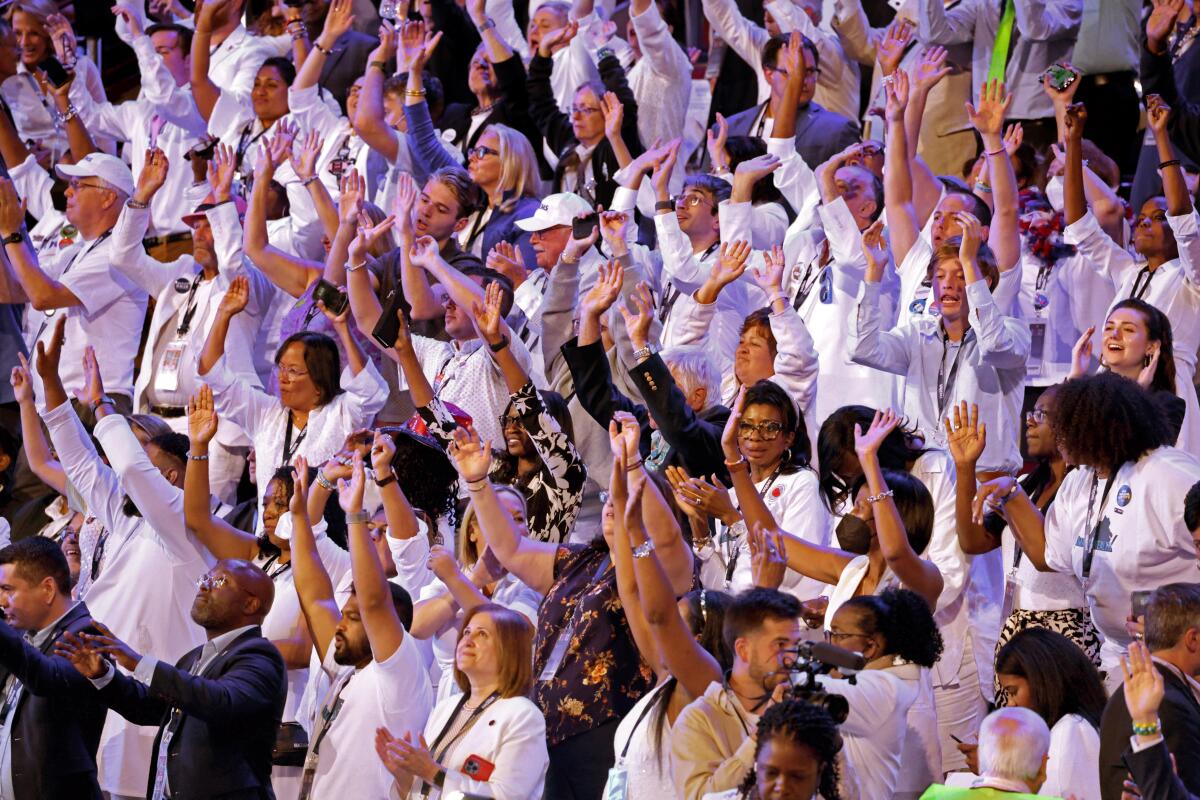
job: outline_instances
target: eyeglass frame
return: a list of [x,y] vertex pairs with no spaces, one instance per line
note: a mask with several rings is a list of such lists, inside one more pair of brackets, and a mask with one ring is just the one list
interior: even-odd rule
[[603,109],[599,107],[591,108],[572,104],[568,109],[569,116],[591,116],[595,114],[603,114]]
[[1036,407],[1024,413],[1024,418],[1026,425],[1038,425],[1045,424],[1049,418],[1049,413],[1044,409]]
[[676,209],[682,207],[688,209],[704,204],[708,205],[715,210],[717,207],[717,203],[697,192],[690,192],[688,193],[681,193],[672,199],[672,203]]
[[503,414],[498,417],[501,433],[510,426],[523,430],[525,430],[520,416],[510,416],[506,414]]
[[[784,424],[771,420],[755,423],[742,420],[738,424],[737,432],[740,437],[755,441],[769,442],[778,439],[784,432]],[[763,426],[775,426],[779,429],[772,434],[768,436]],[[753,433],[755,438],[752,438],[748,433]]]
[[301,371],[292,367],[288,367],[277,362],[274,366],[275,371],[280,375],[286,375],[291,380],[295,380],[311,375],[308,370]]
[[[821,68],[814,66],[810,67],[806,67],[804,71],[804,80],[818,80],[821,73]],[[764,64],[762,68],[767,71],[774,72],[781,75],[785,80],[791,76],[789,70],[776,66],[769,66]]]
[[466,155],[468,160],[475,159],[479,160],[488,155],[499,157],[500,152],[492,148],[482,145],[478,145],[467,150]]
[[[117,190],[105,181],[100,184],[90,184],[81,182],[92,176],[85,176],[83,177],[72,177],[67,180],[67,185],[70,190],[76,192],[84,188],[92,188],[115,193]],[[103,180],[98,178],[96,180]]]

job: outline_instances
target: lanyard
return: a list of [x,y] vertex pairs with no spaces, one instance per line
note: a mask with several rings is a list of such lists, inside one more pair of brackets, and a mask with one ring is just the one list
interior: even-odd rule
[[198,273],[194,278],[190,287],[185,305],[185,309],[182,315],[176,332],[178,339],[186,336],[190,328],[190,325],[197,309],[198,305],[195,301],[197,291],[200,284],[202,275]]
[[[273,581],[278,577],[288,571],[291,567],[291,562],[277,564],[279,558],[279,554],[273,554],[261,567],[262,571]],[[271,567],[275,565],[275,569],[272,571]]]
[[301,431],[294,444],[292,443],[293,419],[293,412],[289,410],[282,457],[280,467],[289,466],[292,460],[307,435],[307,423]]
[[107,528],[104,528],[99,535],[92,557],[91,581],[94,582],[100,573],[106,542],[110,532]]
[[1088,534],[1084,544],[1084,553],[1082,567],[1082,578],[1086,580],[1090,577],[1091,567],[1096,547],[1098,543],[1099,533],[1103,518],[1103,511],[1117,474],[1123,464],[1113,469],[1106,481],[1099,508],[1100,516],[1093,525],[1092,518],[1098,486],[1098,475],[1093,473],[1088,505],[1087,524]]
[[[498,692],[494,692],[478,707],[473,709],[463,725],[442,745],[442,741],[454,726],[468,699],[468,695],[464,693],[455,708],[454,712],[440,732],[429,749],[432,758],[440,764],[446,754],[474,725],[483,712],[499,698]],[[427,797],[432,787],[427,783],[423,784],[420,797]]]
[[[729,673],[723,675],[722,683],[728,701],[747,737],[752,736],[751,731],[739,709],[740,701],[735,693],[730,686],[729,681]],[[769,695],[763,700],[769,699]]]
[[[88,255],[111,235],[112,231],[111,229],[102,234],[87,247],[86,250],[82,249],[73,254],[70,260],[58,277],[60,281],[65,277],[77,262]],[[58,309],[48,309],[42,313],[48,318],[54,316]],[[47,325],[43,322],[42,330]],[[41,333],[39,329],[39,338]]]
[[[1155,272],[1147,265],[1140,270],[1135,279],[1130,296],[1131,299],[1143,299],[1150,287],[1150,284]],[[1144,275],[1145,281],[1144,286],[1141,282]]]
[[[665,325],[668,317],[674,305],[682,293],[669,278],[664,288],[662,300],[658,315],[659,321]],[[719,240],[708,247],[699,257],[696,261],[703,262],[709,258],[719,246],[720,242]]]
[[[725,581],[727,589],[732,580],[740,553],[740,544],[735,537],[730,537],[725,543],[727,560]],[[757,495],[762,499],[780,476],[783,464],[782,459]]]
[[821,276],[830,259],[830,251],[828,239],[823,242],[821,252],[806,266],[805,273],[801,279],[793,305],[794,310],[798,311],[805,301],[816,283]]
[[236,150],[235,159],[235,170],[241,172],[244,157],[246,152],[249,147],[257,142],[269,130],[265,125],[260,132],[247,140],[253,127],[253,122],[249,122],[243,127]]
[[664,683],[651,692],[651,694],[641,712],[637,718],[633,727],[630,731],[629,735],[619,757],[619,761],[623,761],[626,757],[631,745],[636,732],[654,706],[655,702],[654,696],[665,690],[668,684]]
[[948,333],[943,330],[942,335],[943,350],[939,365],[937,381],[937,398],[939,419],[944,415],[946,408],[945,404],[948,394],[952,394],[955,384],[962,354],[973,332],[968,329],[958,346],[948,374],[945,369],[945,364],[949,340]]

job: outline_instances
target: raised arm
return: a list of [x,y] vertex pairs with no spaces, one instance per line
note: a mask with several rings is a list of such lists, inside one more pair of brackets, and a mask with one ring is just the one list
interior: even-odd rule
[[1066,160],[1064,172],[1064,223],[1070,225],[1080,220],[1088,211],[1084,188],[1082,146],[1083,132],[1087,117],[1086,109],[1082,103],[1070,104],[1066,110],[1064,121],[1066,129]]
[[55,458],[46,439],[36,407],[28,362],[23,354],[18,353],[19,365],[12,368],[10,379],[20,412],[22,443],[30,468],[38,478],[60,495],[66,495],[68,483],[66,474],[62,466]]
[[985,511],[989,506],[997,508],[1004,516],[1023,553],[1039,571],[1052,571],[1046,563],[1046,521],[1040,511],[1012,476],[1002,476],[979,486],[973,504],[973,519],[978,524],[982,524]]
[[398,158],[400,145],[397,133],[387,124],[383,100],[383,87],[388,77],[387,64],[396,54],[396,30],[388,21],[383,20],[379,29],[379,44],[369,56],[355,116],[351,121],[355,130],[367,145],[384,156],[389,164],[394,164]]
[[[243,244],[245,254],[271,282],[292,297],[301,297],[311,283],[320,277],[320,270],[311,262],[285,252],[270,244],[268,238],[266,211],[269,201],[270,183],[276,167],[268,146],[260,152],[255,168],[255,174],[243,229]],[[218,170],[233,169],[234,156],[231,148],[223,144],[218,144],[214,153],[214,168]]]
[[190,444],[189,463],[184,482],[184,513],[186,526],[216,559],[237,559],[252,560],[257,554],[257,543],[253,535],[236,529],[211,511],[211,495],[209,475],[209,443],[217,432],[219,420],[214,407],[211,387],[202,384],[188,403],[188,420]]
[[472,429],[455,429],[449,453],[468,491],[487,545],[501,563],[519,579],[542,595],[546,594],[554,582],[554,566],[558,549],[556,545],[536,541],[521,535],[507,510],[499,501],[488,476],[491,463],[490,443],[481,442],[477,433]]
[[419,530],[418,520],[395,475],[393,464],[396,450],[394,439],[380,431],[375,431],[371,452],[372,466],[388,524],[388,534],[398,539],[408,539],[417,534]]
[[232,280],[228,289],[222,297],[212,324],[209,334],[197,363],[197,374],[202,376],[208,374],[224,356],[226,341],[230,324],[234,316],[244,310],[249,300],[249,281],[245,276],[239,276]]
[[981,88],[978,106],[968,103],[967,109],[969,118],[981,137],[983,144],[993,191],[995,212],[989,229],[988,242],[996,256],[998,267],[1003,272],[1013,269],[1019,264],[1021,244],[1018,223],[1018,193],[1016,177],[1003,140],[1003,124],[1005,116],[1012,104],[1013,96],[1007,93],[1002,81],[990,81]]
[[981,521],[975,521],[973,506],[976,492],[976,465],[986,446],[986,424],[978,419],[978,405],[971,404],[969,410],[966,400],[953,408],[953,424],[948,416],[943,421],[947,436],[949,451],[955,463],[955,471],[958,477],[956,485],[955,516],[960,547],[969,555],[983,554],[995,549],[1001,545],[999,537],[994,536]]
[[329,54],[342,35],[349,31],[355,19],[353,12],[353,0],[333,0],[329,6],[321,34],[316,39],[314,48],[308,52],[297,72],[292,86],[292,90],[301,90],[317,85],[323,67]]
[[901,69],[891,76],[894,80],[884,84],[887,101],[886,113],[888,132],[888,145],[885,150],[884,188],[886,216],[891,248],[896,264],[903,264],[908,253],[920,235],[920,228],[913,204],[912,178],[904,120],[904,110],[909,98],[908,74]]
[[212,0],[202,5],[199,14],[195,17],[190,60],[190,85],[197,109],[205,121],[210,120],[217,101],[221,94],[221,90],[211,79],[209,74],[212,32],[215,18],[218,12],[232,4],[227,0]]
[[952,69],[946,65],[947,52],[942,46],[933,45],[925,49],[919,62],[915,67],[910,78],[910,98],[904,113],[908,160],[912,183],[916,219],[920,222],[927,220],[940,198],[943,186],[923,158],[918,155],[921,129],[929,93]]
[[1171,109],[1160,96],[1151,94],[1145,98],[1147,110],[1148,124],[1154,135],[1162,179],[1164,193],[1167,203],[1167,212],[1169,216],[1180,216],[1192,213],[1193,205],[1179,160],[1173,148],[1168,130],[1168,124],[1171,114]]
[[492,282],[487,287],[483,303],[476,302],[472,308],[476,328],[480,336],[488,345],[493,360],[500,370],[505,380],[508,390],[512,395],[518,392],[531,381],[528,372],[511,351],[511,332],[501,314],[503,291],[500,283]]
[[[79,297],[60,279],[51,278],[39,265],[37,256],[26,234],[20,241],[2,246],[19,286],[9,286],[8,296],[0,297],[0,302],[17,303],[29,302],[33,310],[41,312],[83,305]],[[3,176],[0,180],[0,234],[6,238],[18,232],[24,233],[25,202],[18,197],[15,187],[9,178]]]
[[931,608],[935,608],[944,584],[941,574],[933,563],[920,557],[910,545],[905,527],[887,486],[878,456],[878,450],[887,435],[900,424],[901,418],[889,410],[883,412],[877,411],[870,427],[864,435],[857,423],[855,427],[855,448],[866,478],[879,546],[888,566],[904,585],[924,597]]
[[53,100],[58,113],[64,121],[71,156],[77,162],[98,149],[80,113],[73,107],[70,97],[70,92],[75,76],[71,73],[70,78],[62,87],[54,87],[52,91]]
[[324,662],[328,650],[333,644],[333,637],[342,617],[334,596],[334,588],[320,555],[311,526],[308,508],[308,464],[302,456],[294,460],[294,489],[290,507],[292,518],[291,560],[294,582],[311,638],[320,660]]

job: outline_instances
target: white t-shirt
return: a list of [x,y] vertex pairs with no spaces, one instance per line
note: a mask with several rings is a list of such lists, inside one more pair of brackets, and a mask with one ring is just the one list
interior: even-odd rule
[[658,703],[662,692],[667,690],[660,686],[645,694],[624,717],[619,724],[614,737],[614,750],[617,766],[623,766],[628,772],[626,800],[663,800],[677,796],[671,769],[671,724],[669,720],[662,720],[662,737],[656,749],[654,745],[655,732],[659,725],[659,712],[655,710],[646,711],[647,707]]
[[[388,797],[393,780],[373,746],[377,728],[385,727],[397,738],[409,732],[415,738],[423,731],[432,706],[432,695],[424,663],[413,637],[405,633],[400,647],[384,662],[373,661],[353,674],[339,696],[341,707],[320,744],[318,765],[313,786],[313,797],[379,798]],[[347,672],[355,668],[335,664],[332,645],[327,652],[322,668],[337,687]]]
[[1097,729],[1083,718],[1074,714],[1064,715],[1051,729],[1046,781],[1038,793],[1045,796],[1064,797],[1071,795],[1082,798],[1100,797],[1099,766],[1100,736]]
[[[1182,519],[1185,494],[1200,478],[1200,462],[1194,456],[1172,447],[1162,447],[1118,469],[1105,502],[1101,502],[1106,481],[1097,479],[1094,506],[1089,514],[1089,500],[1096,472],[1091,467],[1081,467],[1067,475],[1045,520],[1045,563],[1054,571],[1072,573],[1081,578],[1095,625],[1105,639],[1101,651],[1102,669],[1119,675],[1118,656],[1130,642],[1124,623],[1131,610],[1130,593],[1176,582],[1195,582],[1198,576],[1196,555],[1190,532]],[[1100,524],[1089,576],[1082,576],[1086,543],[1089,536],[1089,525]]]

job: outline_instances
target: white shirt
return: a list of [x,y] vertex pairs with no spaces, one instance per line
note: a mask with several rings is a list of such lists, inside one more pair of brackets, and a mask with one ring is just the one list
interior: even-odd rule
[[660,724],[659,717],[666,709],[647,711],[648,705],[657,705],[667,684],[661,684],[641,698],[620,721],[614,736],[615,767],[624,768],[628,774],[626,800],[663,800],[677,796],[671,772],[671,722],[664,718],[661,722],[661,738],[655,747],[655,736]]
[[364,141],[358,136],[345,116],[335,112],[323,98],[319,86],[315,85],[304,89],[290,88],[288,92],[290,114],[300,127],[301,134],[314,129],[320,131],[324,138],[323,146],[316,163],[316,174],[335,200],[340,194],[339,176],[333,173],[330,168],[341,152],[345,152],[345,160],[354,163],[344,165],[346,170],[357,168],[362,176],[366,175],[366,160],[369,150]]
[[[32,141],[50,150],[53,154],[52,163],[56,163],[69,149],[64,123],[55,123],[57,110],[53,99],[43,94],[35,78],[28,70],[23,62],[18,62],[16,74],[9,77],[0,84],[0,95],[10,107],[18,134],[24,142]],[[106,95],[99,71],[90,58],[80,55],[76,63],[76,76],[69,91],[69,99],[77,108],[81,107],[83,95],[88,94],[96,102],[106,102]]]
[[[205,641],[203,632],[190,618],[197,582],[208,569],[208,561],[190,535],[183,532],[181,491],[164,491],[164,482],[122,418],[114,414],[99,421],[95,432],[115,466],[128,476],[123,480],[101,461],[70,403],[65,403],[43,415],[53,445],[72,485],[87,502],[88,513],[107,529],[100,571],[82,595],[94,618],[108,624],[116,636],[136,650],[173,662]],[[116,714],[109,714],[98,750],[100,786],[109,793],[137,796],[145,791],[156,728],[135,726]],[[134,496],[145,517],[124,515],[123,500],[127,492]],[[81,557],[91,563],[94,553],[84,551]]]
[[[38,264],[47,277],[60,283],[79,299],[79,305],[55,309],[47,313],[28,308],[27,316],[33,324],[33,339],[29,342],[32,353],[37,341],[49,342],[53,334],[57,315],[66,315],[65,340],[61,356],[60,376],[68,394],[84,387],[82,360],[85,348],[94,345],[104,386],[109,393],[133,395],[134,365],[148,300],[147,294],[117,270],[111,259],[111,236],[103,236],[85,241],[80,233],[73,236],[44,244],[37,256]],[[37,398],[45,398],[40,377],[34,371],[32,377]]]
[[1038,793],[1043,796],[1058,797],[1074,796],[1084,798],[1096,798],[1101,796],[1099,761],[1100,741],[1099,731],[1082,717],[1074,714],[1066,714],[1051,728],[1045,781]]
[[679,135],[683,128],[691,92],[691,63],[686,54],[672,36],[656,5],[652,2],[643,14],[629,14],[642,56],[628,71],[628,83],[638,105],[638,133],[642,142],[668,141]]
[[[334,649],[331,641],[322,668],[333,682],[332,693],[344,685],[339,696],[340,710],[329,725],[319,748],[319,757],[313,787],[313,797],[373,798],[388,797],[394,780],[375,751],[373,745],[377,729],[384,726],[395,738],[410,733],[414,738],[423,730],[432,705],[431,691],[422,659],[413,637],[405,633],[400,646],[383,662],[373,660],[361,669],[336,664],[333,659]],[[327,696],[325,704],[333,697]]]
[[[1197,564],[1195,549],[1181,512],[1186,493],[1200,478],[1200,463],[1194,456],[1172,447],[1161,447],[1118,470],[1103,504],[1105,480],[1096,480],[1095,502],[1089,513],[1089,499],[1096,471],[1082,466],[1067,475],[1045,519],[1045,563],[1054,571],[1075,574],[1082,581],[1095,626],[1105,639],[1101,649],[1101,669],[1119,675],[1118,656],[1131,641],[1124,624],[1130,612],[1130,595],[1133,591],[1151,589],[1174,582],[1196,582]],[[1090,526],[1100,525],[1089,576],[1083,576],[1085,545],[1090,535]]]
[[1029,557],[1023,553],[1015,572],[1012,568],[1015,552],[1015,538],[1007,526],[1001,536],[1001,548],[1003,566],[1006,572],[1006,579],[1014,584],[1013,608],[1031,611],[1050,611],[1085,608],[1087,604],[1082,584],[1074,574],[1039,571]]
[[269,38],[251,35],[244,26],[239,24],[219,46],[210,50],[209,79],[225,93],[238,94],[248,101],[258,70],[266,59],[276,54],[276,50]]
[[[548,759],[544,716],[538,707],[526,697],[499,698],[488,706],[462,736],[453,742],[454,712],[463,698],[459,695],[446,698],[434,708],[424,729],[424,737],[446,771],[443,789],[432,787],[424,797],[439,798],[459,792],[476,796],[502,798],[506,800],[541,800]],[[472,766],[467,761],[490,763],[494,768],[486,781],[475,780],[467,772]],[[407,796],[411,800],[422,800],[423,781],[415,779]],[[472,713],[464,708],[458,716],[463,720]],[[443,731],[445,735],[435,749],[434,743]],[[399,795],[393,787],[391,798]]]

